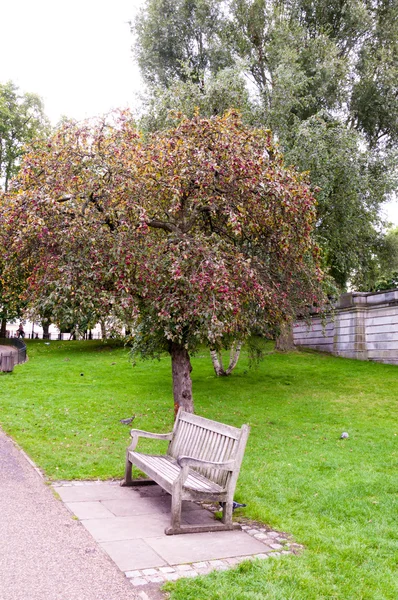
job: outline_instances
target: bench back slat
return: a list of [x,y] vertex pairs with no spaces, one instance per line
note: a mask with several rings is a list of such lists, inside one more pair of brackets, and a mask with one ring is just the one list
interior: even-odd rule
[[[245,426],[240,429],[185,412],[180,409],[175,424],[173,437],[168,449],[168,455],[174,458],[185,455],[195,458],[217,462],[223,462],[237,457],[237,453],[243,455],[247,436]],[[232,473],[209,468],[196,468],[198,472],[223,487],[227,486]],[[239,458],[238,471],[242,457]]]
[[239,439],[241,436],[241,429],[202,417],[198,415],[191,413],[183,412],[181,408],[177,416],[177,423],[178,427],[180,426],[182,421],[203,427],[205,429],[209,429],[216,432],[223,434],[223,433],[227,434],[231,437],[235,437],[235,439]]

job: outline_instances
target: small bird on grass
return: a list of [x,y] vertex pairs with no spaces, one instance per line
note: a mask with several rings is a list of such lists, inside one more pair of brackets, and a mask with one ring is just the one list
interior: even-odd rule
[[[243,508],[247,506],[247,505],[243,503],[239,503],[235,501],[233,501],[233,511],[234,511],[239,508]],[[218,503],[220,504],[221,508],[223,508],[225,503],[223,502]]]
[[135,419],[135,415],[132,415],[134,416],[128,418],[122,419],[120,419],[120,423],[127,425],[128,425]]

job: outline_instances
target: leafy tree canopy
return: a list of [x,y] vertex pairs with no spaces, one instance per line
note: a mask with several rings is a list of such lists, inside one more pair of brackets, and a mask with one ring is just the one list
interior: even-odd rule
[[394,182],[390,177],[387,165],[368,149],[361,134],[355,131],[349,131],[341,122],[331,119],[326,115],[318,114],[302,122],[297,128],[294,143],[287,154],[287,158],[300,169],[309,171],[314,185],[318,186],[317,196],[317,221],[315,235],[318,242],[324,250],[324,260],[337,284],[343,289],[349,276],[359,285],[368,278],[367,271],[372,268],[374,257],[382,243],[381,232],[382,220],[379,214],[380,205],[393,189]]
[[[203,73],[207,71],[214,72],[230,64],[230,57],[219,36],[224,20],[222,9],[223,0],[148,0],[132,26],[139,40],[135,48],[137,59],[144,77],[148,82],[167,86],[176,77],[184,82],[190,79],[197,83],[202,83]],[[188,77],[186,66],[191,73]]]
[[189,356],[201,343],[217,349],[227,336],[243,341],[254,332],[270,335],[299,308],[304,314],[314,305],[321,306],[324,301],[318,251],[312,240],[311,233],[315,217],[314,200],[305,177],[285,165],[268,132],[245,127],[235,112],[211,118],[184,119],[173,129],[143,138],[126,112],[114,116],[113,122],[102,120],[81,125],[65,124],[45,143],[38,142],[24,160],[15,189],[9,200],[17,227],[12,250],[20,262],[31,256],[30,245],[37,244],[35,266],[29,281],[29,295],[34,298],[49,290],[61,305],[70,305],[74,297],[83,309],[110,311],[132,327],[134,350],[149,357],[167,349],[172,358],[175,403],[193,410]]
[[144,107],[139,120],[139,127],[145,132],[153,132],[168,129],[174,126],[182,114],[191,119],[197,111],[204,116],[222,115],[232,107],[240,111],[243,120],[247,125],[260,126],[264,123],[264,112],[260,102],[255,102],[249,93],[242,71],[236,68],[226,68],[213,75],[203,77],[203,86],[199,86],[190,78],[190,70],[186,70],[188,78],[185,82],[175,78],[167,88],[159,85],[150,87],[150,92],[142,97]]

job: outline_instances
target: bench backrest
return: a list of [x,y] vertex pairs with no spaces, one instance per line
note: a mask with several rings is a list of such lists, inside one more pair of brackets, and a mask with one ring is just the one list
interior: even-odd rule
[[248,425],[243,425],[241,429],[185,412],[180,409],[177,416],[173,432],[173,438],[169,444],[168,455],[177,458],[182,455],[209,461],[220,462],[235,459],[235,465],[234,474],[223,470],[207,469],[196,469],[209,479],[224,487],[228,484],[230,479],[236,481],[243,457],[249,430]]

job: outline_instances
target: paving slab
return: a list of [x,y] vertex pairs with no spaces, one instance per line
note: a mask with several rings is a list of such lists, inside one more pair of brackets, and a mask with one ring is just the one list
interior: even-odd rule
[[120,485],[116,485],[105,482],[94,482],[87,485],[55,485],[54,489],[59,495],[64,502],[99,501],[110,499],[119,499],[128,498],[134,491],[127,488],[120,487]]
[[130,539],[128,540],[121,540],[110,542],[101,543],[100,545],[103,549],[117,565],[121,571],[125,572],[140,569],[145,569],[149,568],[166,566],[169,564],[153,550],[144,540],[138,539]]
[[139,486],[135,489],[138,489],[140,496],[145,497],[161,497],[159,496],[167,497],[170,495],[158,485],[148,485],[146,486]]
[[78,502],[64,503],[69,509],[77,518],[81,520],[90,519],[95,519],[112,518],[115,516],[114,513],[109,510],[100,502],[89,501],[87,502]]
[[[137,490],[124,498],[118,499],[103,500],[101,504],[118,517],[143,515],[147,514],[151,515],[158,514],[170,514],[171,510],[171,496],[154,496],[142,497]],[[195,503],[183,501],[182,506],[182,513],[193,512],[201,510]]]
[[158,502],[154,502],[149,498],[142,499],[137,493],[126,498],[120,499],[106,500],[102,501],[103,506],[117,517],[124,517],[151,514],[164,514],[168,512],[167,507]]
[[182,512],[182,521],[185,523],[190,524],[207,525],[214,524],[214,515],[210,511],[201,509],[191,510]]
[[83,520],[82,523],[95,539],[100,542],[133,539],[144,539],[151,537],[160,536],[164,534],[164,530],[169,524],[170,520],[168,515],[164,514],[157,514],[153,515],[142,515],[131,517],[114,517],[111,519],[91,519]]
[[200,561],[207,561],[232,557],[249,556],[263,552],[264,546],[261,542],[253,538],[241,531],[221,531],[196,534],[186,534],[175,536],[163,536],[147,538],[146,541],[150,547],[170,565],[175,565]]

